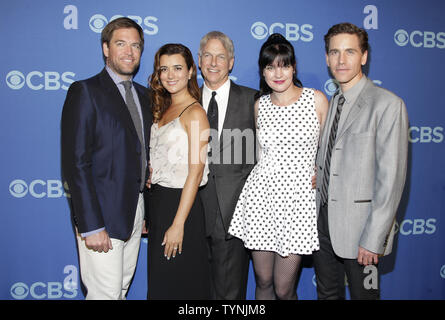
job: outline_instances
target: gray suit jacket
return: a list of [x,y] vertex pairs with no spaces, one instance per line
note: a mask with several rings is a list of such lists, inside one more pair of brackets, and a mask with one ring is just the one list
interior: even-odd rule
[[[228,103],[222,131],[219,143],[220,149],[211,152],[222,153],[225,158],[220,164],[209,163],[209,181],[207,185],[201,188],[200,194],[202,199],[206,218],[206,226],[207,236],[213,229],[215,223],[217,208],[221,214],[226,235],[230,224],[237,201],[246,180],[256,161],[255,156],[255,136],[254,101],[255,90],[247,87],[241,86],[231,82]],[[216,198],[214,193],[216,189]]]
[[[372,252],[385,255],[391,252],[396,211],[401,197],[405,181],[407,166],[408,136],[408,117],[404,102],[393,93],[374,84],[369,78],[343,124],[338,128],[336,140],[331,157],[328,196],[328,220],[331,242],[335,253],[340,257],[350,259],[357,258],[359,245]],[[336,111],[332,99],[318,151],[316,163],[317,167],[317,213],[320,207],[320,195],[319,190],[323,181],[325,157],[331,124]]]

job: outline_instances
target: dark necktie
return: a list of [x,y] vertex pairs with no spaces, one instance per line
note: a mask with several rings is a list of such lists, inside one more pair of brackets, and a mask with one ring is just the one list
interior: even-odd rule
[[121,81],[125,89],[125,100],[138,136],[139,140],[141,144],[141,183],[140,190],[143,190],[145,183],[146,161],[146,153],[144,139],[142,133],[142,123],[133,95],[131,88],[133,83],[130,81]]
[[210,150],[208,156],[211,157],[213,148],[216,144],[218,140],[219,139],[216,139],[212,144],[212,137],[215,137],[215,133],[218,138],[218,106],[215,98],[216,92],[212,90],[212,96],[209,103],[207,112],[207,116],[209,121],[210,129],[212,129],[209,138]]
[[340,94],[338,101],[336,113],[332,123],[326,154],[325,159],[323,179],[321,189],[321,201],[322,205],[326,204],[328,199],[328,191],[330,172],[330,164],[332,149],[335,143],[338,126],[338,124],[342,110],[345,100],[344,96]]
[[211,130],[212,129],[218,130],[218,106],[215,97],[216,93],[214,90],[212,93],[212,96],[210,100],[208,108],[207,115],[209,122]]

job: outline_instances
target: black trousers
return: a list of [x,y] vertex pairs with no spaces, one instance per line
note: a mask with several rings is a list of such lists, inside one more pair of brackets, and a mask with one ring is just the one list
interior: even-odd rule
[[183,251],[174,258],[167,260],[163,253],[165,247],[161,245],[164,238],[165,233],[171,225],[176,215],[182,192],[182,189],[168,188],[153,184],[149,192],[148,213],[147,219],[148,227],[147,266],[148,278],[148,299],[161,300],[211,300],[209,279],[210,267],[207,257],[207,251],[205,234],[204,213],[200,196],[197,194],[184,226]]
[[217,300],[245,300],[246,296],[249,267],[249,254],[243,243],[240,239],[233,237],[227,238],[225,230],[223,226],[221,215],[219,214],[216,219],[213,231],[207,238],[210,266],[211,264],[211,291],[212,299]]
[[380,291],[378,270],[378,266],[373,265],[367,267],[359,264],[356,259],[343,259],[335,254],[330,239],[328,223],[328,210],[327,205],[320,207],[318,222],[318,229],[320,244],[320,250],[314,253],[314,267],[317,283],[317,291],[318,299],[323,300],[345,300],[345,285],[346,279],[349,288],[351,299],[356,300],[376,300],[380,298]]
[[214,176],[209,174],[208,184],[205,187],[205,195],[202,200],[206,202],[207,211],[206,216],[207,242],[208,248],[208,257],[211,269],[211,298],[215,300],[245,300],[246,296],[250,257],[249,252],[244,246],[243,242],[239,239],[228,235],[226,231],[227,226],[223,225],[222,215],[219,208]]

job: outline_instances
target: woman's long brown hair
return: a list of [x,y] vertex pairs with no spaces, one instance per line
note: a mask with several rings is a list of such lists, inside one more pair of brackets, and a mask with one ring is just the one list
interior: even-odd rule
[[180,54],[185,60],[188,70],[193,69],[192,74],[187,86],[189,94],[198,101],[200,100],[200,90],[197,81],[197,69],[190,51],[185,45],[170,43],[163,46],[157,51],[154,58],[153,73],[149,78],[149,85],[152,91],[151,94],[152,110],[154,122],[158,122],[164,113],[171,104],[171,97],[169,92],[163,87],[159,77],[160,77],[160,57],[163,55],[169,55]]

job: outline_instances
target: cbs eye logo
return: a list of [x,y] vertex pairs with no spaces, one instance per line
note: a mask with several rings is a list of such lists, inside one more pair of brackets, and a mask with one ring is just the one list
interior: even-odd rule
[[400,29],[396,31],[394,35],[394,40],[396,44],[400,46],[404,46],[408,44],[409,40],[409,35],[405,30],[401,29]]
[[101,32],[108,22],[105,16],[104,16],[100,14],[95,14],[90,18],[89,23],[91,30],[97,33],[101,33]]
[[324,89],[327,95],[331,96],[335,94],[339,87],[339,83],[334,79],[329,79],[325,82],[324,87]]
[[6,82],[7,84],[10,88],[15,90],[20,89],[25,85],[25,76],[20,72],[15,70],[10,72],[9,72],[6,77]]
[[19,283],[16,283],[11,287],[10,292],[11,296],[15,299],[21,300],[27,297],[29,293],[29,289],[27,285],[21,282],[17,282]]
[[9,190],[11,194],[12,195],[17,198],[23,198],[28,192],[28,187],[26,182],[22,180],[18,179],[13,181],[12,181],[9,186]]
[[251,33],[253,37],[260,40],[265,38],[268,34],[268,27],[262,22],[255,22],[251,27]]

